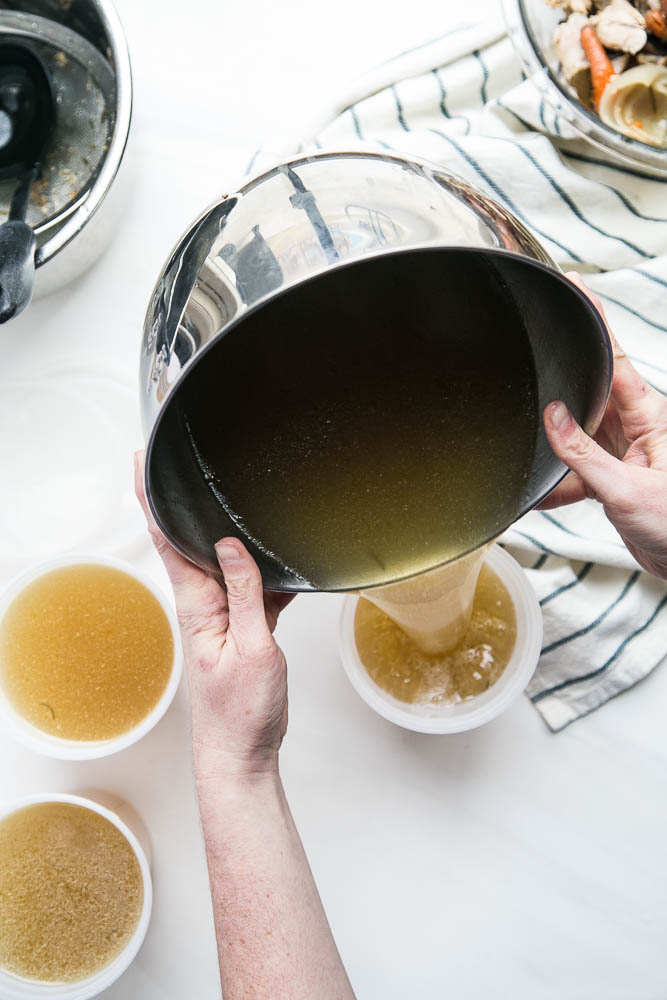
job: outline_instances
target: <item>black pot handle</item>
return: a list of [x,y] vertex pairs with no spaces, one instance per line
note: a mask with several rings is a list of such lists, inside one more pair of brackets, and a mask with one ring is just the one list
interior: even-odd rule
[[35,237],[32,228],[22,221],[12,220],[0,225],[0,323],[4,323],[20,313],[30,303],[33,289],[35,269]]

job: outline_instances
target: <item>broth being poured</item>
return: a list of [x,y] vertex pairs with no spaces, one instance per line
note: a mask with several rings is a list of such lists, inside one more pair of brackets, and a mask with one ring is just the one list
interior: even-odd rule
[[355,616],[355,641],[362,663],[377,685],[400,701],[434,706],[465,701],[482,693],[498,680],[510,660],[516,640],[516,612],[507,588],[491,569],[484,565],[480,572],[467,627],[454,646],[438,654],[432,650],[427,653],[391,618],[367,599],[359,599]]
[[[194,464],[221,512],[220,535],[231,521],[260,550],[318,589],[364,588],[408,577],[473,549],[500,533],[517,515],[533,459],[538,425],[536,379],[530,343],[513,301],[482,260],[453,257],[433,275],[442,286],[442,308],[400,291],[425,285],[422,260],[383,262],[387,281],[371,295],[365,269],[352,270],[324,310],[320,292],[308,285],[295,297],[278,298],[268,310],[251,313],[217,343],[180,392],[175,409]],[[473,302],[456,291],[470,285],[470,268],[478,272],[480,297]]]

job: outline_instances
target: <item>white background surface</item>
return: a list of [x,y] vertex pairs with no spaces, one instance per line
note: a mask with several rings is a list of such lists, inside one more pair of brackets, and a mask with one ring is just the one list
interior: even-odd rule
[[[290,665],[290,726],[281,761],[287,792],[347,968],[360,1000],[429,1000],[433,998],[541,1000],[660,1000],[667,995],[665,837],[667,822],[667,672],[660,670],[643,684],[555,737],[523,699],[503,717],[479,731],[451,738],[411,735],[376,717],[357,697],[344,676],[337,654],[339,597],[302,596],[285,614],[278,631]],[[379,0],[338,0],[335,5],[303,0],[226,4],[216,0],[190,0],[184,6],[149,0],[118,0],[131,49],[135,80],[135,116],[124,172],[132,181],[131,202],[104,257],[67,289],[34,303],[24,315],[2,330],[0,519],[34,518],[33,543],[23,524],[26,553],[67,547],[78,532],[89,547],[125,554],[164,581],[161,566],[141,535],[139,518],[130,500],[131,451],[141,443],[134,387],[144,311],[155,279],[174,241],[203,206],[233,186],[260,141],[285,142],[347,79],[398,51],[441,33],[459,16],[484,15],[498,4],[476,0],[474,11],[449,0],[413,0],[406,6]],[[101,762],[68,764],[37,757],[0,734],[0,793],[3,798],[32,792],[102,789],[125,799],[141,814],[152,835],[156,908],[145,944],[131,969],[104,995],[111,1000],[205,1000],[220,996],[208,886],[191,776],[187,698],[183,686],[163,722],[136,747]],[[33,378],[58,367],[63,386],[77,383],[72,364],[119,374],[129,388],[97,389],[108,432],[101,450],[94,420],[83,417],[74,427],[66,404],[55,408]],[[100,510],[105,527],[96,543],[72,510]],[[60,476],[52,456],[68,453],[82,477]],[[1,583],[18,567],[8,548],[0,557]],[[104,496],[124,489],[122,507],[104,513]],[[91,486],[110,470],[114,480],[95,494]],[[127,543],[119,546],[117,516],[121,508]],[[32,478],[46,468],[39,491]]]

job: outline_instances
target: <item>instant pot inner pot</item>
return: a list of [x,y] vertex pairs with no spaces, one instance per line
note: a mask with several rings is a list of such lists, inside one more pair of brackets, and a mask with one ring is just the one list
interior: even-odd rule
[[[29,9],[0,9],[0,41],[24,48],[38,58],[49,76],[55,99],[55,119],[52,137],[45,153],[40,176],[33,185],[26,220],[35,230],[38,246],[69,216],[88,194],[100,171],[115,127],[116,95],[115,75],[92,4],[54,5],[44,3],[29,5]],[[0,222],[6,221],[16,181],[0,181]]]
[[[266,588],[282,590],[355,589],[394,581],[438,565],[495,537],[549,492],[565,472],[544,436],[540,415],[548,401],[562,398],[587,429],[598,423],[607,400],[611,368],[609,342],[600,317],[580,291],[546,266],[502,251],[452,248],[426,248],[387,253],[337,266],[266,299],[233,322],[191,363],[166,400],[149,442],[146,466],[147,495],[159,524],[175,546],[201,567],[218,572],[213,544],[226,534],[242,538],[259,564]],[[359,521],[350,516],[364,501],[400,534],[413,529],[414,563],[392,563],[392,534],[384,536],[385,550],[370,552],[375,566],[356,565],[345,578],[329,573],[334,548],[341,554],[360,548]],[[430,487],[435,475],[448,482],[451,510],[437,512],[441,520],[455,513],[465,528],[469,511],[483,501],[488,512],[484,537],[475,534],[475,516],[445,557],[430,533],[434,523],[412,490],[417,479]],[[281,555],[282,540],[301,529],[308,544],[307,572]],[[433,416],[450,425],[446,459],[434,453]],[[264,538],[239,495],[258,501],[266,527]],[[382,508],[383,477],[405,492],[391,501],[397,509]],[[337,435],[331,423],[345,422],[345,434]],[[461,459],[472,455],[469,475]],[[302,524],[294,522],[294,509],[301,510]],[[451,393],[450,409],[438,410]],[[478,484],[470,495],[472,472]],[[419,364],[419,379],[410,378]]]

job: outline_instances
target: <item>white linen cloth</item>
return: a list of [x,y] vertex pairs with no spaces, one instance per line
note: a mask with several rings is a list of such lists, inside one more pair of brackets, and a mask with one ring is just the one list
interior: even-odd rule
[[[578,270],[602,300],[612,329],[643,377],[663,392],[667,387],[667,183],[607,160],[602,152],[578,138],[566,121],[556,116],[524,74],[501,22],[462,26],[377,68],[342,97],[324,125],[306,135],[298,150],[354,148],[358,144],[416,154],[451,169],[507,207],[530,228],[564,270]],[[501,539],[526,570],[543,607],[544,639],[541,659],[527,694],[552,730],[557,731],[643,679],[667,656],[667,585],[641,571],[595,501],[588,501],[550,512],[531,512],[514,525]],[[248,169],[254,173],[276,158],[260,151]]]

